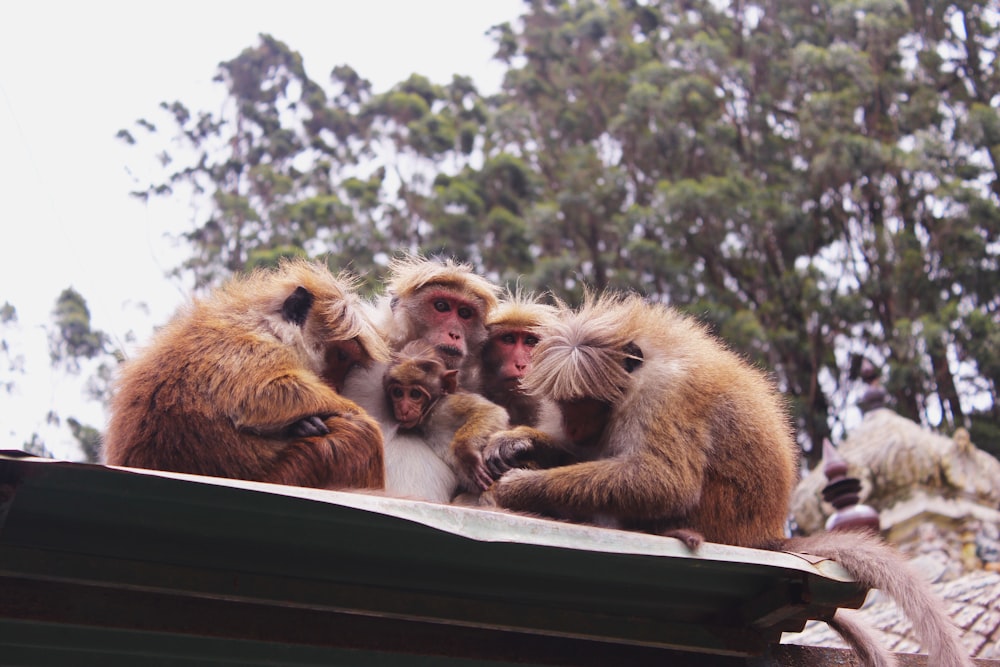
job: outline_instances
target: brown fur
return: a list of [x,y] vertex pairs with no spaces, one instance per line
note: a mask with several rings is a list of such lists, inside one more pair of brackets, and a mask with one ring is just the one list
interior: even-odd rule
[[[497,303],[498,287],[473,272],[471,266],[450,260],[427,259],[413,255],[403,255],[391,261],[387,287],[388,298],[380,301],[379,308],[386,336],[393,351],[400,351],[409,343],[416,341],[432,347],[449,370],[458,370],[459,388],[473,392],[477,390],[482,346],[486,338],[485,320]],[[450,440],[458,425],[446,425],[441,433],[425,429],[414,431],[398,428],[399,423],[388,406],[383,383],[387,364],[375,364],[372,369],[351,373],[344,394],[356,400],[378,420],[385,436],[386,474],[386,494],[446,503],[451,500],[457,483],[452,461],[446,461]],[[449,411],[439,411],[435,418],[444,419]],[[449,440],[441,444],[445,433]]]
[[[781,548],[788,551],[807,553],[832,559],[840,564],[858,581],[868,587],[881,590],[892,598],[913,624],[914,630],[928,656],[928,665],[943,667],[972,667],[972,661],[961,642],[958,629],[952,624],[945,611],[942,602],[925,583],[920,573],[915,570],[903,555],[876,535],[866,532],[840,531],[795,538],[783,542]],[[850,616],[838,611],[830,623],[861,655],[883,651],[874,639],[865,640],[868,632]],[[884,663],[872,660],[865,665],[879,666]],[[844,631],[856,633],[857,640]],[[895,664],[895,660],[888,660],[885,665]]]
[[519,291],[508,293],[487,319],[487,339],[482,356],[482,392],[484,396],[507,409],[512,425],[537,425],[540,419],[540,398],[529,395],[521,390],[519,381],[530,369],[530,356],[523,343],[524,340],[538,340],[540,327],[555,320],[557,311],[555,307],[544,303],[532,294]]
[[[430,448],[452,468],[457,476],[457,487],[452,490],[452,495],[459,491],[480,492],[493,482],[483,462],[482,451],[491,435],[509,426],[506,410],[477,394],[457,390],[453,371],[449,371],[431,348],[421,341],[413,341],[395,354],[386,374],[386,390],[393,386],[406,390],[413,388],[421,389],[427,400],[419,423],[410,429],[422,437]],[[400,402],[388,395],[388,399],[393,406]]]
[[[495,436],[486,453],[488,469],[501,475],[488,493],[499,506],[563,519],[654,532],[686,530],[702,534],[707,540],[740,546],[804,551],[835,559],[864,585],[884,589],[908,612],[928,649],[931,664],[949,667],[969,665],[951,623],[925,584],[907,568],[901,556],[875,536],[837,533],[817,538],[785,539],[785,523],[798,470],[798,453],[783,402],[768,378],[711,337],[703,327],[666,306],[646,303],[636,295],[588,297],[579,312],[564,311],[559,322],[543,329],[525,385],[526,390],[557,402],[563,415],[560,428],[547,434],[523,427]],[[830,622],[872,667],[893,664],[893,659],[860,625],[838,615]],[[517,469],[519,459],[536,460],[567,459],[569,464],[543,470]]]
[[340,396],[331,386],[340,384],[349,367],[387,357],[387,349],[360,308],[348,275],[333,276],[325,267],[299,260],[284,262],[278,270],[262,271],[234,280],[205,298],[192,301],[155,335],[147,349],[123,365],[116,384],[104,446],[104,459],[111,464],[305,486],[379,488],[384,484],[382,437],[377,424],[353,402]]
[[[565,312],[559,321],[545,328],[534,355],[533,367],[523,383],[528,391],[554,401],[571,410],[578,399],[593,399],[568,427],[575,430],[584,420],[600,418],[600,405],[607,406],[607,428],[588,438],[569,438],[580,463],[541,471],[513,471],[497,482],[492,492],[501,505],[585,522],[599,516],[627,528],[657,531],[668,528],[686,528],[700,532],[710,541],[747,546],[784,538],[787,503],[796,480],[798,450],[779,396],[765,376],[711,338],[700,325],[663,306],[645,304],[638,296],[590,298],[578,312]],[[637,345],[643,356],[633,373],[626,371],[627,345]]]
[[[390,262],[387,289],[392,305],[392,317],[387,330],[390,347],[398,351],[407,343],[414,340],[422,340],[436,346],[449,367],[461,369],[461,386],[475,388],[478,384],[481,349],[486,340],[485,320],[498,303],[499,287],[473,272],[472,266],[450,260],[434,260],[412,255],[401,255]],[[442,329],[430,304],[430,299],[435,295],[459,300],[466,303],[475,311],[473,317],[446,332]],[[455,346],[454,351],[443,350],[445,346]]]

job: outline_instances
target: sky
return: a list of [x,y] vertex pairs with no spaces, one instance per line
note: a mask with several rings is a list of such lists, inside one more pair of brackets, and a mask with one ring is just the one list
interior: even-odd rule
[[335,65],[348,64],[371,82],[375,92],[382,92],[416,72],[444,84],[456,73],[472,77],[482,93],[497,91],[505,68],[491,59],[496,47],[486,31],[500,22],[515,21],[522,12],[522,0],[288,0],[278,3],[255,0],[179,0],[162,4],[94,0],[90,2],[36,0],[4,4],[0,10],[0,306],[8,302],[17,309],[18,323],[0,330],[12,357],[22,357],[24,373],[8,371],[5,354],[0,349],[0,381],[14,381],[11,393],[0,389],[0,449],[18,448],[37,431],[57,458],[77,459],[80,454],[65,428],[44,423],[49,409],[102,429],[106,418],[100,406],[82,396],[82,378],[51,370],[46,333],[57,296],[70,286],[86,298],[94,328],[107,332],[129,352],[148,340],[153,327],[163,323],[188,296],[184,286],[165,276],[184,257],[168,237],[189,227],[193,211],[186,201],[158,201],[146,206],[128,194],[138,180],[153,172],[152,154],[114,139],[117,132],[143,117],[156,118],[159,102],[179,100],[193,110],[217,111],[224,93],[211,81],[219,63],[256,44],[258,34],[268,33],[302,55],[307,75],[324,83]]

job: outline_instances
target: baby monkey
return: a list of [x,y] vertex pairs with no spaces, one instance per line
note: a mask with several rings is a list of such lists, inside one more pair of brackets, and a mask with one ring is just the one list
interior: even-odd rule
[[509,422],[506,410],[479,395],[458,389],[458,369],[448,369],[433,347],[419,340],[409,343],[393,356],[382,381],[389,408],[398,424],[397,434],[391,437],[417,437],[448,465],[455,478],[451,480],[444,480],[452,497],[459,491],[478,493],[489,487],[492,478],[484,463],[482,452],[492,433],[508,429]]

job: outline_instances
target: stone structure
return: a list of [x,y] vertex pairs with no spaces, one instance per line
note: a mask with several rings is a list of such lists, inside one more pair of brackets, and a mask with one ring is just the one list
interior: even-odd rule
[[[838,464],[826,466],[841,480],[854,477],[860,480],[859,500],[877,510],[882,535],[908,556],[933,585],[936,592],[946,600],[951,617],[964,632],[963,640],[974,657],[1000,659],[1000,461],[975,447],[962,427],[950,438],[936,433],[884,407],[884,394],[872,369],[868,369],[869,388],[859,403],[864,415],[862,421],[835,451],[825,451],[824,458],[842,459]],[[887,597],[873,590],[857,619],[880,632],[883,645],[895,652],[912,653],[922,650],[910,633],[910,624]],[[823,498],[823,490],[831,485],[821,465],[802,480],[793,497],[793,519],[801,533],[810,534],[826,529],[835,508]],[[824,624],[812,622],[800,633],[785,636],[783,643],[843,647],[842,639]]]
[[[867,412],[860,423],[836,450],[848,465],[847,475],[861,480],[861,501],[879,511],[882,533],[889,541],[913,557],[927,557],[948,570],[943,576],[949,578],[980,569],[1000,568],[998,545],[1000,520],[1000,461],[973,446],[965,429],[959,429],[953,438],[938,435],[884,407]],[[793,518],[798,528],[806,535],[822,530],[833,509],[822,497],[822,490],[828,482],[821,468],[816,468],[800,483],[793,497]],[[925,566],[936,569],[929,561]]]

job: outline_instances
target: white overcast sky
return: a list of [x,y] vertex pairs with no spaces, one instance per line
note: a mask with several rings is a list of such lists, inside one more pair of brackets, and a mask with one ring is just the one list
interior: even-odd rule
[[[42,424],[49,408],[103,428],[103,413],[82,399],[80,382],[49,371],[45,330],[58,294],[71,286],[86,298],[94,326],[120,339],[133,331],[143,343],[154,325],[162,323],[186,297],[183,288],[163,276],[177,262],[164,233],[187,228],[191,216],[182,202],[145,207],[127,195],[133,183],[127,169],[142,173],[144,148],[124,146],[114,135],[141,117],[156,118],[159,102],[179,100],[192,109],[217,111],[222,92],[211,81],[218,63],[257,43],[257,34],[269,33],[302,54],[308,76],[324,83],[334,65],[349,64],[381,92],[415,72],[445,84],[454,73],[472,76],[482,92],[497,91],[504,67],[491,61],[495,45],[486,30],[522,14],[522,0],[344,0],[263,2],[256,0],[177,0],[167,3],[27,0],[0,5],[0,305],[8,301],[18,309],[19,327],[0,333],[12,345],[11,354],[25,356],[25,374],[12,377],[17,385],[12,395],[0,390],[0,449],[17,448],[37,430],[59,458],[79,456],[65,432]],[[0,351],[0,381],[11,377]]]

